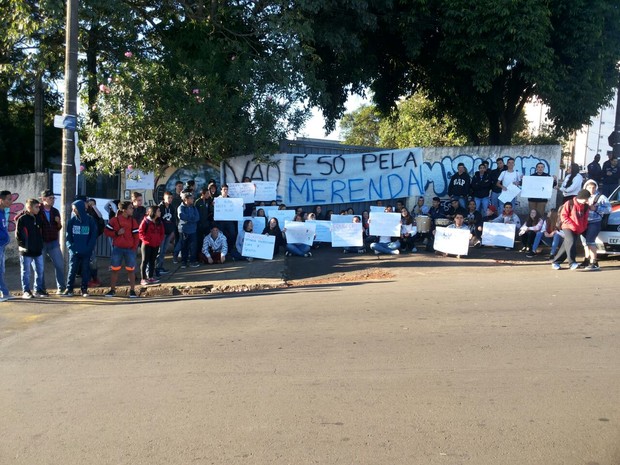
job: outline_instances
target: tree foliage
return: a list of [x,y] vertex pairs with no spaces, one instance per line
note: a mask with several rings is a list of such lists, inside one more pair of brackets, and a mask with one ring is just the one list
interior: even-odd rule
[[[359,0],[348,4],[347,19],[341,22],[330,18],[338,2],[323,1],[315,12],[307,11],[318,25],[323,19],[327,22],[306,44],[314,53],[314,76],[324,85],[313,96],[312,102],[322,107],[330,125],[343,113],[346,96],[351,90],[366,85],[373,91],[374,100],[381,111],[388,114],[399,99],[423,91],[441,113],[451,116],[474,143],[509,144],[523,106],[534,94],[550,107],[549,115],[556,133],[561,135],[580,127],[608,101],[618,81],[617,63],[620,59],[620,8],[615,0],[525,0],[518,2],[507,0],[469,0],[389,2]],[[335,30],[333,34],[326,34],[326,28]],[[478,136],[487,133],[487,141]]]

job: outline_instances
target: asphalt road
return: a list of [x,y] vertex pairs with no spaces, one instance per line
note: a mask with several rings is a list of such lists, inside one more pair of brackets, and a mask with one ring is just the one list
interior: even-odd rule
[[515,266],[449,259],[426,265],[385,260],[375,262],[392,274],[378,282],[324,284],[258,293],[133,301],[96,299],[68,302],[53,298],[35,308],[21,301],[2,305],[0,312],[10,329],[2,332],[0,342],[0,464],[442,464],[471,464],[620,465],[620,324],[617,263],[607,263],[599,273],[553,271],[541,264]]

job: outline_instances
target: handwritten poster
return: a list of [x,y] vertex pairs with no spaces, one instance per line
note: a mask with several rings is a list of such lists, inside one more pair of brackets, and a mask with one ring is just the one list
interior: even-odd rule
[[253,225],[253,232],[260,234],[264,229],[266,225],[265,217],[242,217],[238,222],[238,232],[240,233],[243,229],[243,225],[246,220],[251,220]]
[[244,203],[254,203],[255,198],[254,194],[255,190],[255,187],[253,183],[246,182],[242,183],[232,183],[228,184],[229,188],[229,197],[238,198],[242,198]]
[[332,222],[324,220],[309,220],[305,223],[315,223],[315,235],[316,233],[315,241],[320,242],[324,242],[329,243],[332,239]]
[[336,223],[332,225],[332,247],[363,247],[363,229],[361,223]]
[[553,186],[554,178],[550,176],[524,176],[522,179],[522,184],[521,197],[526,198],[531,198],[550,199],[554,191]]
[[510,224],[498,223],[484,222],[481,240],[483,245],[488,246],[508,247],[511,248],[514,246],[516,224]]
[[243,218],[243,202],[242,198],[218,197],[214,199],[214,219],[217,221],[223,221],[232,220],[237,221]]
[[256,188],[254,197],[255,201],[262,201],[269,202],[267,201],[277,200],[277,183],[268,181],[253,181]]
[[288,243],[312,245],[314,239],[316,227],[314,223],[288,221],[284,221],[286,238]]
[[244,239],[242,252],[242,256],[263,259],[273,259],[273,256],[275,244],[275,236],[266,235],[251,233],[246,233]]
[[520,194],[521,190],[519,187],[514,184],[510,184],[507,186],[507,190],[503,191],[502,192],[498,197],[499,201],[504,203],[511,202],[516,197]]
[[445,253],[455,255],[467,255],[469,250],[469,245],[470,231],[461,229],[442,227],[437,227],[435,233],[434,246],[435,250]]
[[399,237],[401,229],[401,213],[390,213],[370,212],[369,221],[370,219],[369,228],[369,234],[375,236],[384,236]]

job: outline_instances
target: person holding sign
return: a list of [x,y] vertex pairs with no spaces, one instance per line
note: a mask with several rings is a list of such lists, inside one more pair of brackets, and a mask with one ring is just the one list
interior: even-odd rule
[[245,238],[246,233],[253,233],[253,224],[252,220],[248,219],[244,221],[242,231],[238,235],[235,244],[235,248],[231,250],[230,254],[233,260],[239,260],[246,259],[248,262],[254,260],[250,257],[245,257],[242,255],[243,251],[243,246]]
[[[515,164],[515,160],[512,158],[508,158],[507,163],[507,169],[501,172],[498,178],[496,185],[504,191],[507,191],[509,185],[514,184],[515,186],[519,186],[521,182],[522,177],[521,173],[514,169]],[[499,201],[499,205],[500,209],[503,209],[504,202]]]
[[[383,254],[400,255],[400,244],[399,237],[379,236],[376,242],[372,242],[370,245],[370,249],[373,250],[376,255]],[[388,206],[384,208],[384,213],[392,213],[392,207]],[[371,218],[369,224],[372,220]]]
[[414,240],[416,229],[414,220],[407,208],[404,207],[400,210],[401,214],[401,238],[400,236],[401,249],[399,249],[403,252],[407,252],[408,250],[412,252],[417,252],[417,248],[415,246]]
[[266,235],[275,236],[274,249],[274,256],[280,253],[280,247],[286,245],[286,241],[283,233],[279,226],[278,218],[271,217],[268,224],[265,228],[261,234]]
[[[517,214],[513,211],[511,202],[506,202],[504,205],[502,214],[492,221],[494,223],[515,224],[515,230],[519,229],[521,225],[520,219]],[[506,246],[506,250],[512,250],[512,248]]]
[[[218,227],[223,233],[228,240],[228,244],[231,249],[233,248],[236,240],[236,234],[237,226],[236,221],[226,220],[220,220],[216,222]],[[221,195],[214,200],[216,203],[219,198],[229,198],[229,188],[227,184],[223,184],[221,187]]]
[[209,264],[219,263],[223,264],[226,260],[226,256],[228,252],[228,241],[224,234],[214,225],[211,229],[210,234],[205,236],[202,248],[203,259],[201,256],[202,261],[205,261]]
[[[363,246],[352,246],[346,247],[343,249],[343,253],[347,254],[348,253],[355,253],[362,254],[366,252],[365,246],[361,245]],[[361,220],[359,216],[354,216],[352,222],[355,223],[361,223]]]
[[[542,198],[528,198],[529,208],[531,210],[536,210],[542,216],[545,214],[546,206],[548,199]],[[550,175],[544,171],[545,165],[542,163],[537,163],[535,173],[532,174],[532,176],[538,176],[549,177]],[[557,185],[557,180],[556,176],[553,176],[554,180],[553,185],[554,189]]]
[[[307,244],[303,243],[291,243],[287,239],[286,248],[285,256],[298,256],[307,258],[312,257],[312,253],[310,252],[311,246]],[[294,220],[294,222],[304,222],[301,216],[297,215]],[[286,239],[286,234],[287,228],[285,227],[282,231]]]

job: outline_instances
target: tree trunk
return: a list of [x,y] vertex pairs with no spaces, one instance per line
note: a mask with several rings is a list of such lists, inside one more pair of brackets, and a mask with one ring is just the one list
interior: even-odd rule
[[43,152],[44,113],[43,109],[44,101],[44,86],[41,72],[38,73],[35,79],[34,115],[34,172],[43,172],[44,159]]

